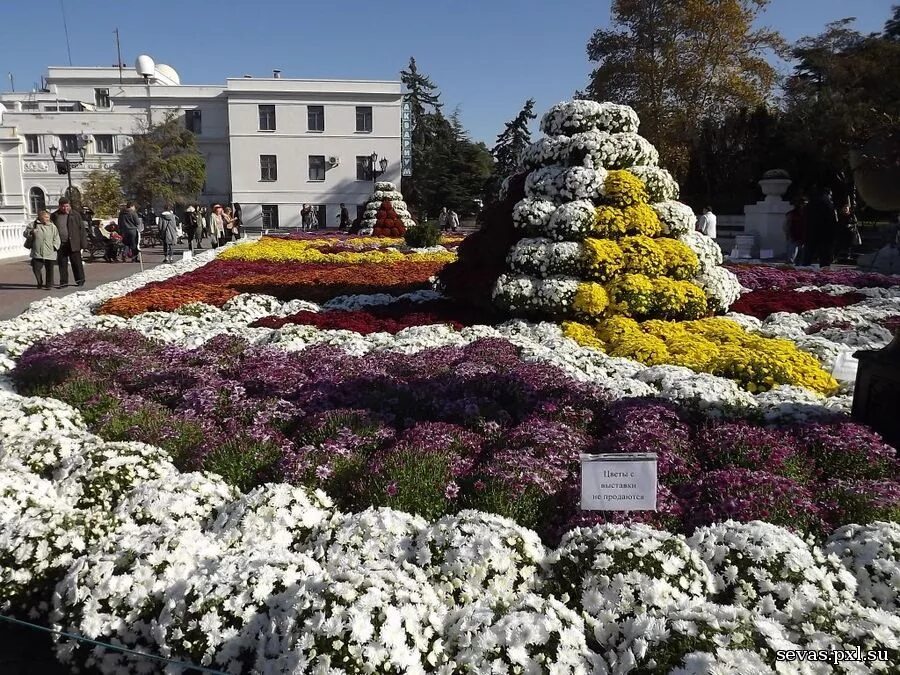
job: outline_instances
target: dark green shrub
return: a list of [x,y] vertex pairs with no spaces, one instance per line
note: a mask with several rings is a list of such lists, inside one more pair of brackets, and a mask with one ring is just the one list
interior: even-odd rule
[[435,246],[440,243],[441,233],[436,225],[428,223],[423,223],[407,229],[404,238],[405,242],[409,247],[416,248],[426,248]]
[[219,446],[204,458],[202,468],[220,475],[226,482],[244,492],[272,479],[273,468],[282,455],[280,449],[272,443],[244,437],[240,437],[228,441]]

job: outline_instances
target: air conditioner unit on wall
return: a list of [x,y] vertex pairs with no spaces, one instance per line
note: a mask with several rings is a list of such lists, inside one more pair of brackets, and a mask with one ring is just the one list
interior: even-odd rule
[[328,157],[328,164],[333,167],[339,166],[340,164],[340,157],[335,156],[332,156]]

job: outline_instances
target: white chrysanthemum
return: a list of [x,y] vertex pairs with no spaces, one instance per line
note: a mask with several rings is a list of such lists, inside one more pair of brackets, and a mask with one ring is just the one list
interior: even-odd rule
[[245,549],[277,551],[300,547],[313,530],[333,516],[333,502],[321,490],[311,491],[299,486],[293,486],[281,483],[260,485],[233,503],[222,507],[209,531],[228,546],[241,550]]
[[312,577],[270,600],[271,609],[247,625],[237,641],[253,644],[262,634],[272,649],[257,653],[256,667],[260,672],[359,673],[403,673],[450,672],[443,667],[447,657],[441,634],[448,609],[438,598],[429,582],[419,570],[409,567],[402,569],[359,569],[336,565],[323,576]]
[[511,275],[503,274],[496,283],[493,294],[493,301],[510,312],[519,313],[536,312],[551,315],[565,315],[572,304],[580,282],[577,278],[559,276],[539,279],[523,275]]
[[632,166],[628,170],[644,182],[651,202],[656,203],[664,203],[679,199],[680,187],[668,170],[655,166]]
[[521,159],[523,167],[534,169],[551,165],[567,165],[570,149],[570,139],[565,136],[550,136],[542,138],[528,146],[523,153]]
[[[739,674],[774,673],[776,664],[775,650],[801,649],[799,645],[790,640],[790,635],[781,624],[754,614],[744,608],[706,603],[679,608],[662,615],[640,614],[623,622],[615,640],[602,645],[602,654],[610,668],[609,672],[623,675],[634,670],[652,672],[709,674],[730,673]],[[749,669],[735,671],[734,664],[748,663]],[[688,669],[692,664],[702,668],[696,671]]]
[[124,495],[133,488],[147,481],[176,475],[177,471],[166,452],[154,446],[136,442],[112,442],[86,446],[83,452],[63,460],[60,464],[58,475],[64,476],[57,484],[58,491],[76,507],[108,513],[115,509]]
[[488,606],[508,605],[525,592],[536,589],[538,582],[538,569],[543,562],[546,552],[537,534],[518,525],[513,521],[496,515],[467,510],[455,515],[445,516],[422,532],[416,540],[417,562],[436,586],[440,595],[452,598],[458,603],[465,604],[477,601]]
[[517,203],[513,210],[512,216],[513,222],[516,227],[535,234],[543,232],[557,208],[557,205],[550,201],[526,197]]
[[595,129],[612,133],[627,132],[637,132],[640,120],[634,110],[628,106],[611,103],[601,103],[589,100],[580,100],[576,99],[559,103],[551,108],[541,119],[540,127],[542,132],[548,135],[570,135]]
[[581,272],[582,264],[582,250],[580,244],[573,242],[556,242],[542,238],[535,239],[523,239],[516,243],[507,256],[507,266],[514,272],[532,275],[543,278],[553,275],[576,275]]
[[427,526],[427,522],[420,517],[383,507],[370,509],[354,514],[337,514],[317,527],[299,549],[324,564],[333,565],[344,568],[354,567],[365,568],[392,568],[400,563],[414,560],[416,556],[415,539]]
[[715,579],[716,601],[747,608],[782,621],[801,621],[818,612],[831,612],[840,604],[853,601],[856,585],[855,579],[841,564],[836,556],[826,554],[817,546],[778,526],[758,521],[743,523],[729,521],[697,529],[688,542],[712,570]]
[[680,241],[688,246],[698,257],[700,264],[700,274],[703,274],[722,265],[723,259],[722,251],[716,241],[707,236],[695,231],[691,231],[678,237]]
[[681,605],[705,601],[712,589],[712,579],[700,556],[690,549],[682,536],[656,530],[646,525],[624,525],[606,524],[587,528],[575,528],[565,535],[556,551],[549,555],[545,577],[547,587],[558,597],[614,631],[616,622],[624,617],[647,611],[662,611]]
[[693,283],[702,288],[706,295],[709,307],[716,313],[723,313],[741,297],[741,286],[735,274],[723,267],[710,267],[693,279]]
[[663,230],[664,234],[671,237],[678,238],[695,231],[697,219],[692,209],[688,206],[682,203],[675,201],[666,201],[653,204],[652,207],[659,217],[663,225]]
[[575,200],[594,200],[600,197],[602,187],[606,177],[606,171],[579,166],[568,168],[554,165],[532,171],[527,177],[525,187],[526,195],[530,197],[554,202],[559,204]]
[[546,673],[584,675],[594,672],[605,672],[605,666],[596,655],[592,654],[585,643],[583,620],[577,614],[554,599],[549,599],[528,593],[507,609],[490,607],[482,604],[470,604],[456,611],[448,617],[446,633],[446,649],[453,669],[448,672],[511,674],[518,673]]
[[577,200],[562,205],[555,209],[543,231],[544,235],[556,241],[580,241],[591,235],[595,222],[595,208],[592,202],[588,200]]
[[218,475],[198,472],[178,473],[138,484],[123,496],[114,514],[117,521],[132,522],[138,525],[148,525],[168,523],[183,523],[185,527],[202,528],[213,514],[238,498],[237,490],[223,481]]
[[900,613],[900,524],[892,522],[876,522],[866,525],[845,525],[834,532],[827,541],[826,550],[838,557],[857,580],[857,598],[864,606],[878,608],[895,613]]

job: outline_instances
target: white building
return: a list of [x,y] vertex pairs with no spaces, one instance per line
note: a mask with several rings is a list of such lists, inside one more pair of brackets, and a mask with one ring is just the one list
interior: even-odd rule
[[250,227],[298,227],[302,204],[318,206],[320,222],[335,227],[341,202],[346,204],[353,218],[373,189],[369,158],[373,153],[389,161],[381,180],[400,181],[402,83],[395,81],[298,80],[278,77],[227,79],[225,87],[182,85],[174,69],[159,64],[147,83],[132,68],[50,67],[42,91],[0,94],[0,218],[21,222],[45,204],[53,208],[68,186],[68,176],[59,173],[49,151],[52,146],[66,150],[79,160],[78,143],[86,141],[86,162],[72,171],[73,186],[80,187],[92,169],[115,166],[120,152],[147,123],[161,120],[167,111],[176,111],[197,137],[208,171],[200,203],[240,203],[245,224]]

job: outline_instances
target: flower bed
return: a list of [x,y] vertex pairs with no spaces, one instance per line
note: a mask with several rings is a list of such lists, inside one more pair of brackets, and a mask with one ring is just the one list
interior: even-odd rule
[[855,292],[838,295],[813,290],[801,292],[787,289],[777,289],[775,290],[757,290],[744,294],[731,306],[730,311],[756,317],[764,320],[769,316],[778,312],[799,313],[816,309],[835,307],[843,307],[863,301],[866,297]]
[[764,290],[787,290],[807,286],[821,286],[833,284],[862,288],[888,288],[900,285],[900,276],[863,272],[849,269],[803,270],[782,266],[728,264],[728,269],[736,275],[742,286],[755,291]]

